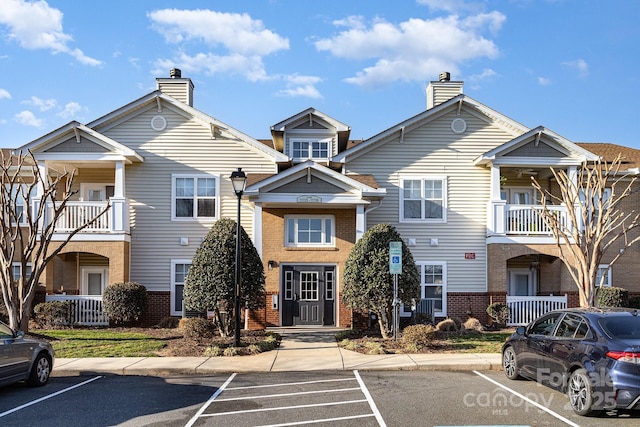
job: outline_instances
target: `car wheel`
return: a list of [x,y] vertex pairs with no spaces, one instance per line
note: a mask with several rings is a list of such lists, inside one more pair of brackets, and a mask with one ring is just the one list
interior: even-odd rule
[[28,380],[28,384],[32,386],[43,386],[48,382],[51,371],[51,359],[44,353],[40,353],[36,358],[31,371],[30,376]]
[[594,403],[593,388],[591,381],[587,372],[585,369],[579,369],[574,371],[569,378],[567,392],[570,404],[575,413],[582,416],[593,415],[597,413],[592,408]]
[[518,373],[517,361],[517,357],[513,347],[510,346],[505,348],[503,352],[502,363],[503,370],[507,378],[511,380],[515,380],[520,378],[520,375]]

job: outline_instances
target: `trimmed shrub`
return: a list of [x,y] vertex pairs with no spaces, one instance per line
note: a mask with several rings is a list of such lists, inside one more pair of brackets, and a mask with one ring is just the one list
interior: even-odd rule
[[491,304],[487,307],[487,312],[491,317],[496,324],[504,326],[507,322],[509,317],[510,311],[509,307],[505,303],[499,302]]
[[449,318],[441,321],[436,325],[436,329],[437,331],[446,332],[454,332],[458,331],[457,325],[456,325],[455,321]]
[[628,307],[629,300],[628,297],[628,291],[625,289],[617,287],[599,287],[597,293],[597,307]]
[[640,297],[636,296],[637,297],[633,297],[629,298],[628,307],[631,308],[640,309]]
[[404,328],[401,339],[402,340],[402,344],[406,347],[413,345],[420,347],[428,346],[435,338],[435,328],[431,325],[411,325]]
[[167,329],[173,329],[177,328],[179,324],[180,318],[176,317],[165,317],[157,324],[158,328]]
[[69,311],[70,305],[68,301],[51,301],[37,304],[34,308],[34,319],[39,328],[50,328],[57,327],[68,324],[69,318]]
[[477,318],[471,317],[464,322],[463,326],[465,330],[468,330],[481,332],[485,329],[484,328],[482,324]]
[[112,323],[116,325],[131,325],[137,323],[141,318],[147,306],[147,292],[144,286],[135,282],[120,282],[107,286],[103,295],[103,308]]
[[197,317],[192,318],[182,318],[179,322],[179,328],[183,333],[186,338],[198,339],[201,338],[212,338],[215,334],[216,329],[214,323],[210,320]]

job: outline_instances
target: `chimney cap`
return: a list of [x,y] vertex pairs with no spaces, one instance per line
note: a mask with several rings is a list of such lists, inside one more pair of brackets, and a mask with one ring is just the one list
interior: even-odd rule
[[439,75],[439,81],[442,82],[449,82],[450,80],[450,73],[445,71],[446,72],[441,72]]
[[169,73],[171,78],[181,78],[181,70],[177,68],[171,68]]

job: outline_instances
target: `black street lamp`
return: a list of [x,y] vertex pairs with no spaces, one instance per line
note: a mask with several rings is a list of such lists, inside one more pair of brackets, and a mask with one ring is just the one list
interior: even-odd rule
[[234,192],[238,199],[237,210],[236,248],[236,258],[235,279],[236,285],[234,301],[235,326],[234,337],[234,346],[236,347],[240,346],[240,307],[241,303],[240,290],[242,281],[241,272],[241,198],[245,188],[247,176],[239,167],[237,171],[233,171],[230,176]]

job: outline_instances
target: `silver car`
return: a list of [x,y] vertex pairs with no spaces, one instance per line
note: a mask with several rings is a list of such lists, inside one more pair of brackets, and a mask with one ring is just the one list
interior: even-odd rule
[[52,346],[45,340],[25,338],[23,331],[15,331],[5,324],[0,321],[0,386],[21,381],[25,381],[32,386],[43,386],[48,382],[50,374],[53,368],[54,358],[54,352]]

